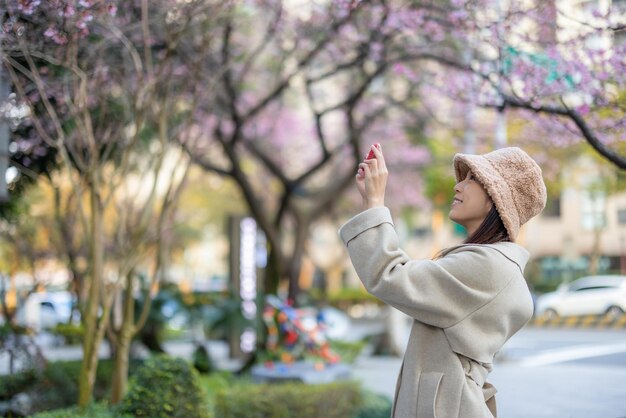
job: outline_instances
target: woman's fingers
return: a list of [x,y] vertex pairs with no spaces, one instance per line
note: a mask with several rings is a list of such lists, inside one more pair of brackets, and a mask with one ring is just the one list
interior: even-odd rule
[[364,200],[367,208],[371,207],[384,206],[385,189],[388,175],[384,159],[380,145],[376,146],[372,146],[370,152],[374,156],[365,158],[358,166],[356,177],[357,187]]
[[375,161],[380,166],[379,168],[383,170],[386,169],[386,165],[382,151],[382,146],[380,145],[377,147],[372,145],[372,149],[376,158],[369,160],[371,161]]
[[371,152],[374,156],[373,158],[365,159],[363,160],[362,164],[368,164],[373,172],[384,171],[386,170],[386,165],[380,144],[376,144],[379,146],[371,145]]
[[357,174],[357,178],[363,178],[367,177],[369,178],[376,177],[380,175],[385,175],[387,172],[386,165],[380,144],[376,144],[379,146],[372,145],[371,150],[374,154],[374,158],[365,159],[359,164]]
[[359,164],[359,170],[362,170],[364,175],[364,177],[370,177],[372,173],[372,169],[369,164],[371,163],[367,162],[364,162]]

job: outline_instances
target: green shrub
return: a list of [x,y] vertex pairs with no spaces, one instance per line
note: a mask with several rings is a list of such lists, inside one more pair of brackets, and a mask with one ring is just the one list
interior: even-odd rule
[[[39,380],[33,387],[31,391],[35,398],[36,411],[44,411],[68,407],[76,404],[78,397],[78,383],[81,366],[81,361],[58,361],[49,363],[47,368],[43,372]],[[109,396],[112,378],[114,364],[112,360],[100,360],[98,365],[94,387],[93,396],[95,400],[101,400]],[[136,365],[131,361],[131,371]]]
[[208,408],[203,390],[200,386],[198,374],[192,367],[183,360],[169,357],[164,355],[160,355],[151,358],[145,362],[143,366],[138,369],[123,403],[121,411],[138,417],[145,417],[158,418],[162,417],[183,418],[208,417]]
[[30,416],[33,418],[131,418],[133,415],[121,414],[113,407],[111,407],[104,403],[93,403],[83,410],[76,406],[63,409],[58,409],[40,413]]
[[[36,378],[28,388],[28,393],[33,396],[34,412],[39,412],[69,407],[76,404],[78,397],[78,383],[81,365],[81,361],[56,361],[49,364]],[[109,398],[114,364],[112,360],[99,360],[94,387],[93,396],[96,401]],[[141,361],[131,360],[128,373],[132,376]]]
[[207,393],[210,394],[226,389],[235,385],[250,384],[248,380],[245,380],[236,376],[231,372],[221,370],[217,370],[209,375],[200,375],[200,384]]
[[202,374],[206,374],[211,372],[215,370],[215,366],[206,348],[202,344],[198,344],[196,348],[193,353],[193,363],[194,367],[198,372]]
[[76,404],[78,397],[78,382],[80,371],[81,363],[77,361],[60,361],[50,363],[43,373],[40,380],[36,385],[37,390],[33,392],[35,399],[36,410],[41,411],[50,410],[67,407]]
[[64,343],[69,345],[78,344],[81,342],[84,334],[84,330],[82,325],[73,324],[59,323],[51,330],[52,333],[61,337],[63,337]]
[[217,393],[215,401],[215,416],[222,418],[290,418],[294,416],[301,418],[344,418],[354,416],[361,406],[361,391],[357,383],[351,382],[341,382],[336,383],[317,385],[308,385],[300,383],[272,385],[268,384],[239,386]]
[[0,343],[4,343],[7,338],[15,336],[26,335],[33,335],[33,330],[27,327],[18,325],[14,325],[4,322],[6,323],[0,324]]
[[207,402],[209,411],[213,411],[215,407],[215,397],[218,392],[237,386],[239,387],[252,384],[247,380],[237,377],[231,372],[217,370],[217,371],[207,375],[200,375],[200,384],[207,395]]
[[6,401],[10,399],[15,395],[28,389],[37,381],[38,377],[36,372],[32,369],[24,371],[4,376],[0,380],[0,401]]
[[389,397],[366,390],[363,393],[363,405],[358,411],[354,418],[389,418],[391,414],[392,402]]

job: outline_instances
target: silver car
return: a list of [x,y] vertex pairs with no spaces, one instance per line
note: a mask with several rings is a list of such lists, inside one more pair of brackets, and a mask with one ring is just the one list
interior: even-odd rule
[[622,315],[626,309],[626,276],[614,275],[599,275],[580,278],[570,283],[563,284],[554,292],[546,293],[538,298],[536,304],[536,315],[550,318],[561,316],[588,315],[606,315],[614,318]]

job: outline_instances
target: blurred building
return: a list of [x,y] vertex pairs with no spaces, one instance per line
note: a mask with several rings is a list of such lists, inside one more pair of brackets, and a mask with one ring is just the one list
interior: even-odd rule
[[521,241],[530,251],[539,264],[539,281],[548,282],[557,282],[574,278],[589,273],[626,273],[626,191],[615,188],[615,178],[611,178],[610,171],[606,173],[606,164],[600,165],[590,158],[582,156],[576,163],[564,168],[561,174],[562,189],[559,197],[550,199],[544,213],[527,227],[521,237]]

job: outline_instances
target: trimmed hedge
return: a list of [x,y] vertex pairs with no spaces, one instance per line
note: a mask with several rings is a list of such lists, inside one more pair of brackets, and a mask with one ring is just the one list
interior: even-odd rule
[[354,418],[390,418],[392,407],[392,402],[390,398],[386,396],[372,392],[368,390],[363,390],[363,404]]
[[9,400],[18,393],[27,391],[33,385],[37,382],[38,378],[36,371],[32,369],[29,370],[21,371],[17,373],[0,377],[0,401],[7,401]]
[[121,412],[131,414],[136,417],[167,418],[207,418],[209,414],[205,393],[200,386],[198,372],[182,359],[169,357],[165,355],[159,355],[149,359],[140,367],[131,383],[129,391],[124,399]]
[[341,382],[332,384],[308,385],[300,383],[271,385],[267,384],[243,386],[217,393],[215,401],[215,416],[222,418],[290,418],[296,416],[300,418],[344,418],[353,416],[358,411],[362,404],[361,390],[358,384],[354,382]]
[[30,416],[33,418],[132,418],[133,415],[121,414],[111,407],[104,403],[93,403],[83,410],[76,406],[71,408],[59,409],[40,413]]
[[[45,369],[40,372],[29,370],[10,375],[3,376],[0,380],[0,401],[6,401],[18,393],[25,392],[32,396],[33,402],[33,413],[70,407],[76,404],[78,397],[78,383],[81,365],[81,361],[57,361],[48,363]],[[109,397],[114,363],[110,360],[101,360],[98,365],[94,389],[94,399],[98,401]],[[130,374],[132,375],[138,362],[134,360],[130,362]]]
[[84,334],[84,329],[82,325],[73,324],[59,323],[51,330],[52,333],[62,338],[64,343],[68,345],[80,344],[83,338]]
[[[78,397],[78,384],[81,365],[81,361],[56,361],[48,364],[47,368],[43,372],[38,381],[33,385],[29,391],[34,397],[35,412],[37,412],[70,407],[76,404]],[[99,360],[95,381],[93,395],[94,400],[98,401],[109,398],[110,394],[114,364],[112,360]],[[129,367],[129,374],[132,376],[137,366],[142,361],[136,360],[131,360]]]
[[[229,418],[310,418],[389,418],[391,409],[391,400],[387,397],[362,389],[356,381],[345,381],[321,385],[307,385],[300,383],[258,385],[227,372],[216,372],[199,378],[197,373],[186,361],[165,356],[159,356],[146,361],[144,365],[135,369],[129,392],[120,407],[108,406],[106,402],[93,403],[83,411],[76,407],[63,407],[38,414],[35,418],[84,418],[175,417],[206,418],[210,417]],[[42,398],[48,408],[53,404],[61,404],[70,400],[75,404],[75,375],[79,369],[79,362],[52,362],[46,374],[36,385],[37,390],[47,390],[53,392],[47,394],[34,392]],[[100,363],[98,376],[109,375],[112,364],[108,360]],[[0,387],[15,384],[20,387],[33,377],[25,375],[13,384],[1,378]],[[69,390],[70,396],[62,397],[63,392]],[[43,405],[37,405],[40,412]],[[70,385],[65,387],[56,385]]]

